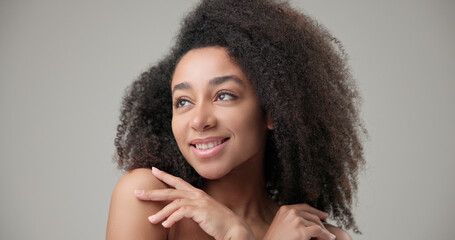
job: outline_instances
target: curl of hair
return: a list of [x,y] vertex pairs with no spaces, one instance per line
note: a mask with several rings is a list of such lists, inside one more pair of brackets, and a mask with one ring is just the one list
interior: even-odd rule
[[292,9],[288,3],[270,0],[204,0],[185,18],[175,45],[168,56],[140,76],[128,89],[124,98],[115,143],[117,150],[116,160],[119,167],[127,171],[137,168],[149,168],[155,166],[182,178],[200,188],[203,184],[203,180],[181,155],[172,133],[171,125],[172,111],[171,81],[173,72],[180,58],[191,49],[213,46],[227,47],[229,56],[239,65],[255,88],[261,106],[271,117],[275,129],[268,134],[266,151],[265,172],[267,187],[272,198],[279,204],[307,203],[329,213],[339,226],[359,232],[351,211],[358,184],[357,174],[364,164],[362,138],[367,133],[358,114],[360,101],[357,89],[346,62],[347,58],[340,43],[323,27],[309,17]]

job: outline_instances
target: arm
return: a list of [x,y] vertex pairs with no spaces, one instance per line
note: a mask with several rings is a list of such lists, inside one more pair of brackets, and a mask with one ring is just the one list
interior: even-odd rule
[[166,229],[159,224],[152,224],[146,219],[151,215],[162,209],[167,204],[163,202],[141,201],[136,198],[134,192],[137,189],[143,189],[150,190],[168,188],[165,184],[153,176],[150,169],[136,169],[127,173],[120,179],[115,188],[112,195],[107,227],[106,240],[129,239],[153,239],[159,240],[167,238],[167,234]]

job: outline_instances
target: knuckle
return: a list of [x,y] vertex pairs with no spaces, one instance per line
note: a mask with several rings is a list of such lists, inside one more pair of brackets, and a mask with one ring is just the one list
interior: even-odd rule
[[285,205],[284,205],[279,208],[279,212],[282,212],[280,213],[285,212],[286,212],[291,208],[289,206]]
[[170,189],[166,189],[163,191],[164,195],[169,196],[171,196],[172,192],[172,190]]
[[298,215],[298,210],[297,210],[293,208],[292,208],[288,210],[288,213],[292,216],[293,216],[297,217]]
[[190,211],[190,207],[188,206],[183,206],[179,209],[181,209],[181,211],[186,212]]
[[298,217],[296,218],[294,218],[293,221],[294,226],[299,227],[304,226],[304,220],[302,218]]
[[174,199],[174,204],[176,204],[178,206],[182,206],[184,204],[183,199],[176,199],[175,201]]
[[201,190],[199,189],[194,191],[194,196],[197,198],[201,198],[205,196],[205,193]]

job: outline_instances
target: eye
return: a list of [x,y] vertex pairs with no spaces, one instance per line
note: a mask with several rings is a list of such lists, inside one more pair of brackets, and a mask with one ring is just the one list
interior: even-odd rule
[[180,108],[188,106],[188,105],[192,103],[186,99],[183,98],[179,98],[179,100],[178,98],[174,104],[175,108]]
[[238,98],[238,97],[231,93],[223,91],[222,91],[218,93],[217,94],[215,100],[218,101],[225,101],[234,100]]

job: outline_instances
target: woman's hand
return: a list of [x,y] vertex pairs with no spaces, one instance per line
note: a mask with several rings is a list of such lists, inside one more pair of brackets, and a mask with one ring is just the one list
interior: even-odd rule
[[293,205],[287,205],[281,206],[277,213],[264,238],[266,240],[272,240],[283,239],[285,235],[287,240],[308,240],[312,238],[327,240],[332,240],[336,237],[326,229],[320,220],[327,218],[328,214],[305,204],[297,204]]
[[162,221],[162,225],[167,228],[171,227],[177,222],[184,218],[189,218],[198,223],[202,230],[216,239],[254,239],[254,236],[247,223],[228,208],[215,200],[203,191],[194,187],[180,178],[173,176],[155,168],[152,168],[152,172],[155,177],[174,188],[175,189],[163,189],[147,191],[139,190],[135,191],[136,195],[140,200],[153,201],[173,201],[155,214],[148,218],[151,223],[156,224]]

